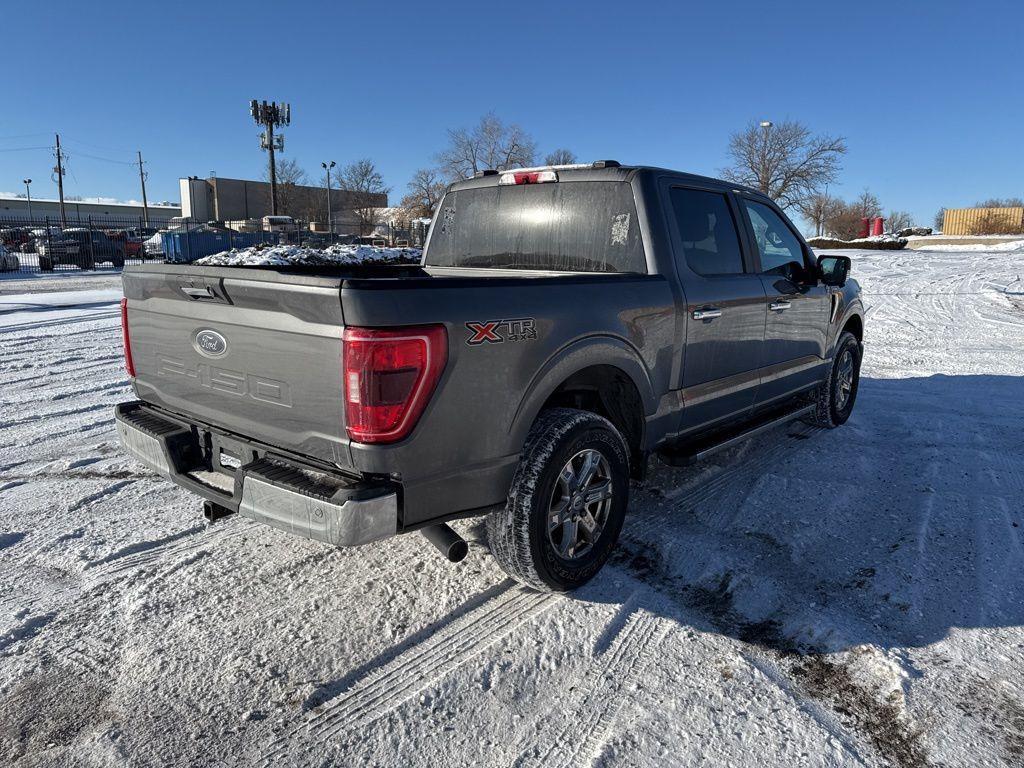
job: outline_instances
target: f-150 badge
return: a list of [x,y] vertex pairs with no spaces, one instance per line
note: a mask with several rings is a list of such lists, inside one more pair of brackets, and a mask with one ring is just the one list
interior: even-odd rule
[[534,318],[517,318],[500,320],[476,322],[467,322],[466,326],[472,334],[465,342],[471,346],[475,346],[486,343],[496,343],[537,340],[537,332]]

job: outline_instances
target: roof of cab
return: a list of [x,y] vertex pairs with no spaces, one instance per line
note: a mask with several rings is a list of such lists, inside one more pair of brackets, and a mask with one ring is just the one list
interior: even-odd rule
[[547,165],[525,168],[514,168],[501,171],[486,170],[472,178],[454,182],[449,187],[448,191],[497,186],[503,173],[554,170],[558,173],[559,181],[631,181],[638,173],[650,173],[654,175],[668,175],[683,181],[716,186],[758,194],[758,191],[736,182],[653,166],[637,165],[623,165],[611,159],[587,164],[559,165]]

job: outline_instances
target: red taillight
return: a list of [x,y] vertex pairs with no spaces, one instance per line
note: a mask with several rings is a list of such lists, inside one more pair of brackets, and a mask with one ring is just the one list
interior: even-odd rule
[[123,335],[123,343],[126,369],[129,377],[134,378],[136,377],[131,348],[128,321],[128,306],[126,298],[121,298],[121,319]]
[[447,356],[447,334],[443,325],[433,325],[390,329],[346,328],[343,337],[343,369],[346,404],[347,432],[353,441],[365,443],[382,443],[399,441],[411,432],[428,401],[446,364]]
[[518,185],[557,182],[558,178],[557,173],[552,170],[546,170],[542,171],[533,171],[511,172],[503,173],[499,179],[499,184],[504,185]]

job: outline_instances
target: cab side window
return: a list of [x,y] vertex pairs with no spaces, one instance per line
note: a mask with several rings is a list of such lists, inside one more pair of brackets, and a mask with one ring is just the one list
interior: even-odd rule
[[749,216],[760,257],[762,272],[787,276],[799,276],[806,269],[803,250],[799,241],[787,224],[769,206],[744,199],[744,204]]
[[670,196],[686,263],[692,271],[700,275],[731,275],[744,273],[744,266],[736,224],[725,194],[708,191],[675,187],[671,189]]

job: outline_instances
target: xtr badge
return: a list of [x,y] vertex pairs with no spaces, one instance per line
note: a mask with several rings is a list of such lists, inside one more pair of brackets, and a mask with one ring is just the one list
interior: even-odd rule
[[475,346],[486,343],[497,343],[536,340],[538,336],[534,317],[474,322],[467,322],[466,326],[471,333],[466,343],[471,346]]

